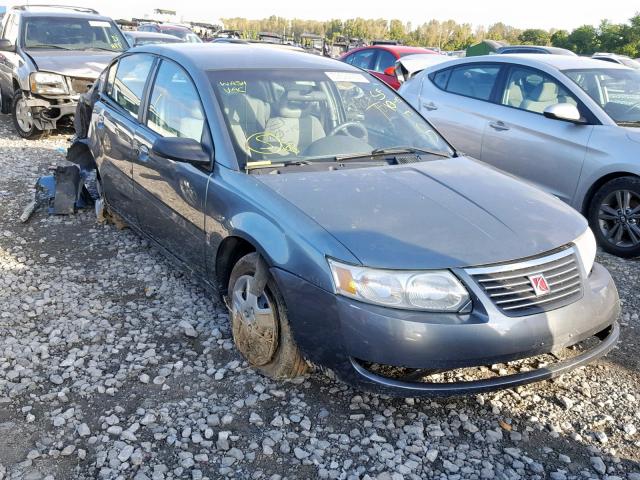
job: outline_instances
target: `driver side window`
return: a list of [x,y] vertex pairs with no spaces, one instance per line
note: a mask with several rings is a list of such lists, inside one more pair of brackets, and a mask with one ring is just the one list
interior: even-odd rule
[[562,103],[567,103],[577,106],[578,102],[572,94],[561,84],[553,78],[540,71],[526,68],[515,67],[510,70],[505,88],[501,101],[502,105],[509,106],[534,113],[542,114],[547,107]]

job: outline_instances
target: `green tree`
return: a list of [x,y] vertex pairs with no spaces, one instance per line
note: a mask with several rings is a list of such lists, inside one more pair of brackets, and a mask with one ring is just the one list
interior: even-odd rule
[[527,29],[520,34],[519,39],[522,44],[535,45],[540,45],[545,46],[549,44],[550,40],[550,35],[547,31],[540,29]]
[[600,47],[598,36],[598,32],[595,27],[588,25],[584,25],[577,28],[571,32],[568,37],[569,44],[571,45],[573,51],[582,55],[589,55],[594,53],[601,48]]
[[568,39],[569,33],[565,30],[558,30],[552,34],[550,40],[552,46],[560,48],[571,49],[571,45]]

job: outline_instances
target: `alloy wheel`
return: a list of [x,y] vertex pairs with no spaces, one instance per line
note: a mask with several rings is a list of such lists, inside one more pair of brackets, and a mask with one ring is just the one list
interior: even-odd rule
[[27,132],[31,131],[34,125],[32,115],[30,109],[27,104],[24,98],[21,98],[17,100],[15,107],[15,115],[18,125],[22,131]]
[[600,205],[598,213],[598,221],[599,227],[605,239],[612,244],[616,246],[626,248],[640,246],[640,197],[635,192],[628,190],[617,190],[612,192],[604,199]]
[[244,275],[237,279],[233,287],[231,302],[233,320],[232,325],[233,335],[236,346],[245,357],[252,365],[259,366],[265,365],[271,361],[278,347],[278,321],[273,305],[265,291],[259,297],[249,292],[249,287],[252,276]]

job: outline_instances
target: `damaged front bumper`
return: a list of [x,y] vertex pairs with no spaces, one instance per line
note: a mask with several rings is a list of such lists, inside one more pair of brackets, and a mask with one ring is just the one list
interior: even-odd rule
[[[483,307],[490,303],[474,285],[472,289],[477,296],[476,306],[470,314],[432,314],[391,309],[359,302],[327,292],[296,276],[278,269],[271,269],[288,307],[287,313],[296,341],[306,358],[316,365],[327,367],[345,381],[365,390],[397,396],[443,396],[469,394],[512,387],[555,377],[603,356],[615,346],[620,330],[616,320],[620,310],[617,291],[610,275],[605,268],[596,263],[589,277],[585,280],[583,297],[572,304],[550,311],[519,317],[509,317]],[[509,362],[526,361],[531,358],[535,365],[531,367],[509,366]],[[455,370],[472,368],[475,372],[460,379]],[[496,374],[488,367],[504,363],[504,372]],[[556,359],[549,362],[536,360],[537,356]],[[586,348],[578,351],[568,348],[577,345]],[[560,353],[571,353],[565,358],[558,358]]]
[[26,92],[24,100],[36,127],[40,130],[55,130],[59,121],[64,118],[71,118],[75,113],[78,104],[79,96],[61,96],[51,97],[37,96]]

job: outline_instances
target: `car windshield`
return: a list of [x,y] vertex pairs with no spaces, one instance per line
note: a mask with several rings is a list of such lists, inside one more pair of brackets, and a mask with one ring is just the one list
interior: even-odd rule
[[403,101],[395,92],[372,76],[355,71],[287,70],[229,70],[209,72],[209,77],[220,105],[240,164],[245,165],[258,161],[294,161],[309,162],[370,153],[382,149],[419,149],[450,157],[454,152],[432,126]]
[[598,103],[615,122],[622,125],[635,124],[640,125],[640,71],[635,70],[606,68],[570,70],[564,72],[567,76],[583,89],[592,99]]
[[121,33],[114,23],[106,20],[96,20],[81,18],[47,17],[31,17],[26,19],[23,31],[23,44],[25,49],[39,49],[90,50],[94,49],[107,51],[120,52],[126,50],[126,42]]

